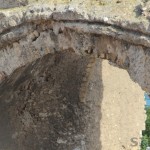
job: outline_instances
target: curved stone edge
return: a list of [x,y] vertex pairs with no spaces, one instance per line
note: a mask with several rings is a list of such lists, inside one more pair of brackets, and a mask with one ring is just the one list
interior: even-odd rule
[[128,70],[131,77],[135,82],[138,82],[143,89],[150,89],[149,82],[148,83],[149,73],[148,71],[150,58],[149,57],[150,49],[142,46],[136,45],[120,40],[118,40],[112,37],[100,34],[92,34],[83,32],[75,28],[68,28],[64,26],[64,23],[52,22],[44,22],[39,24],[26,26],[25,31],[28,34],[20,39],[15,40],[4,48],[1,49],[0,54],[0,72],[4,72],[8,75],[12,73],[15,69],[25,64],[43,56],[49,53],[56,53],[56,52],[69,49],[74,51],[76,53],[82,55],[93,55],[100,58],[107,59],[116,64],[120,67]]
[[56,12],[47,6],[41,7],[29,8],[25,11],[21,12],[16,12],[10,17],[8,13],[7,16],[3,16],[1,20],[1,26],[3,20],[3,28],[1,28],[0,41],[0,72],[9,75],[17,68],[35,60],[49,53],[56,53],[57,51],[68,50],[68,49],[72,50],[76,53],[82,55],[94,55],[95,57],[99,57],[103,59],[107,59],[116,64],[120,67],[126,69],[129,73],[132,79],[136,82],[146,91],[150,91],[150,85],[149,78],[150,74],[149,72],[150,56],[149,58],[150,52],[149,48],[150,46],[150,39],[149,35],[115,26],[102,22],[101,23],[96,21],[92,22],[90,18],[87,23],[86,18],[87,16],[68,10],[69,9],[60,8],[60,12]]
[[[0,39],[1,43],[3,43],[15,37],[14,29],[27,23],[32,23],[44,21],[51,21],[64,22],[64,23],[68,22],[74,26],[78,25],[83,26],[86,26],[88,32],[107,35],[120,39],[125,40],[134,44],[141,45],[148,47],[150,47],[150,34],[149,27],[148,29],[149,23],[147,22],[131,22],[126,20],[124,21],[116,19],[99,16],[99,18],[95,18],[91,16],[87,13],[80,10],[76,10],[70,7],[66,8],[65,5],[61,5],[56,9],[55,7],[51,7],[48,5],[42,5],[44,6],[39,6],[29,7],[23,11],[18,11],[13,13],[7,12],[1,12],[0,17]],[[14,35],[9,35],[12,31]],[[97,29],[99,30],[97,33]],[[58,10],[60,11],[55,11]]]

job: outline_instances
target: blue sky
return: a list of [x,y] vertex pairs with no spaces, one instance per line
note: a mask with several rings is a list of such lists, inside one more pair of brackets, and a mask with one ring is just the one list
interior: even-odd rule
[[150,98],[147,93],[144,93],[144,98],[146,102],[146,105],[149,106],[150,106]]

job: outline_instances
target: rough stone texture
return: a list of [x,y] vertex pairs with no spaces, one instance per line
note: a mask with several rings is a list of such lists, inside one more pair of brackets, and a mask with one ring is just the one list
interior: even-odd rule
[[101,77],[101,60],[99,59],[93,60],[92,58],[88,57],[79,56],[70,51],[66,52],[61,52],[54,55],[49,54],[38,60],[30,64],[16,70],[10,77],[10,78],[2,82],[0,88],[0,134],[0,149],[11,150],[101,150],[100,135],[100,120],[101,116],[100,108],[101,104],[103,87]]
[[76,9],[71,8],[71,6],[67,7],[61,4],[62,5],[53,6],[45,5],[32,7],[28,7],[24,10],[20,11],[18,10],[12,13],[6,12],[1,12],[0,27],[0,49],[1,47],[0,56],[0,72],[4,72],[9,76],[13,71],[13,70],[44,55],[48,53],[55,53],[56,51],[60,51],[65,50],[69,48],[78,54],[85,55],[89,54],[93,54],[97,57],[108,59],[128,71],[132,79],[136,82],[146,91],[150,91],[149,71],[149,46],[150,48],[149,28],[147,28],[147,24],[136,22],[121,21],[116,19],[100,16],[95,15],[95,18],[89,14],[84,10]]
[[[77,150],[98,150],[101,146],[98,140],[100,135],[99,128],[100,115],[98,111],[100,108],[99,103],[102,99],[101,68],[101,62],[98,58],[107,59],[114,64],[128,71],[131,78],[141,86],[143,90],[150,92],[150,75],[149,71],[150,57],[150,31],[149,20],[144,16],[138,14],[140,1],[137,0],[133,1],[125,0],[120,3],[115,0],[109,1],[72,0],[70,3],[68,0],[48,1],[44,1],[38,0],[43,3],[32,4],[26,7],[4,10],[0,10],[0,79],[2,83],[0,85],[0,113],[1,131],[2,135],[0,148],[5,150],[22,149],[26,150],[35,149],[45,150],[48,148],[43,145],[48,145],[50,149],[54,150],[58,149]],[[96,59],[96,63],[92,62]]]
[[11,8],[19,6],[20,8],[20,6],[24,6],[28,4],[28,1],[26,0],[0,0],[0,9],[9,8]]

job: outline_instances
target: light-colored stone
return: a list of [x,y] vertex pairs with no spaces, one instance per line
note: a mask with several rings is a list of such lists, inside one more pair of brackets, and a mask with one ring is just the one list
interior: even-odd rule
[[[109,18],[106,14],[104,18],[101,14],[99,17],[95,13],[95,21],[94,16],[88,17],[92,14],[85,9],[82,10],[78,9],[74,9],[71,11],[67,9],[66,4],[59,5],[55,6],[60,8],[53,12],[52,5],[46,4],[48,5],[43,4],[42,6],[35,5],[35,6],[28,7],[22,11],[21,9],[16,12],[9,13],[1,11],[1,14],[4,14],[0,21],[0,56],[0,72],[4,71],[8,75],[12,73],[12,71],[21,66],[27,63],[35,60],[49,53],[55,53],[53,52],[69,49],[73,49],[77,54],[86,55],[90,55],[94,54],[94,56],[100,57],[108,59],[120,67],[126,69],[129,73],[132,79],[140,85],[145,91],[150,91],[149,70],[149,49],[150,45],[149,30],[146,26],[148,24],[142,24],[136,21],[136,22],[124,20],[125,21],[118,20],[114,18]],[[13,43],[18,42],[19,40],[19,45],[17,49],[16,48],[12,49]],[[89,13],[89,16],[85,15]],[[77,21],[81,19],[81,22]],[[90,24],[87,22],[91,22]]]
[[[43,3],[40,3],[21,8],[4,10],[0,10],[0,72],[4,72],[8,75],[11,75],[14,70],[20,67],[32,62],[50,53],[55,54],[61,51],[69,50],[74,52],[79,55],[86,56],[92,55],[99,58],[107,59],[111,62],[111,64],[127,70],[132,80],[136,82],[146,91],[150,92],[150,33],[149,22],[145,16],[135,17],[135,9],[138,4],[140,4],[138,0],[134,1],[129,0],[125,0],[118,4],[117,5],[115,0],[99,1],[83,0],[79,1],[72,0],[71,2],[59,0],[52,2],[38,0]],[[121,118],[121,114],[125,115],[125,107],[121,106],[124,112],[120,109],[114,109],[120,106],[116,101],[115,96],[111,95],[114,100],[109,102],[105,101],[105,106],[114,106],[111,113],[107,113],[108,108],[104,108],[103,112],[106,112],[105,117],[113,120],[107,124],[110,128],[104,127],[103,132],[108,131],[111,127],[115,129],[111,133],[107,134],[108,137],[104,138],[109,142],[107,138],[112,139],[114,135],[122,133],[113,144],[118,144],[118,140],[121,141],[126,138],[127,124],[123,119],[118,123],[116,118]],[[100,98],[94,96],[101,94],[99,89],[94,87],[100,87],[99,83],[95,82],[101,72],[98,68],[99,63],[97,63],[97,67],[95,66],[93,72],[93,77],[91,82],[80,87],[79,97],[83,103],[93,100],[89,107],[90,108]],[[26,127],[25,129],[34,124],[31,114],[28,111],[22,115],[22,121]],[[11,0],[5,1],[0,0],[0,8],[9,8],[17,6],[20,6],[20,2],[14,0],[14,3],[10,4]],[[93,112],[95,118],[92,118],[94,126],[99,120],[95,114],[99,108],[93,107],[95,108]],[[98,130],[92,129],[95,131],[90,130],[88,138],[96,143],[97,142],[90,137],[90,132],[96,135]],[[47,117],[46,113],[40,113],[43,122]],[[88,74],[93,67],[90,63],[86,69]],[[141,121],[134,131],[137,136],[137,130],[141,129]],[[123,132],[118,132],[116,131],[122,127],[124,127]],[[39,91],[40,95],[44,95],[46,91]],[[123,102],[127,106],[133,103],[127,103],[128,100]],[[134,115],[127,121],[133,123],[132,118]],[[2,73],[0,79],[4,80],[4,76]],[[122,147],[123,149],[125,145],[129,145],[123,142]],[[34,102],[32,108],[36,107],[36,102]],[[134,108],[135,110],[144,109],[140,107],[141,108]],[[83,150],[85,150],[84,143],[80,143],[83,145]],[[73,149],[82,149],[78,146]],[[62,143],[63,141],[59,139],[58,143]],[[85,77],[91,77],[89,74]],[[112,94],[114,92],[110,91],[108,92]],[[95,144],[92,144],[96,147],[99,147]],[[121,100],[120,93],[118,96]],[[139,99],[139,103],[143,101]],[[104,88],[105,93],[107,89]],[[48,91],[49,95],[52,93]],[[131,112],[129,108],[128,113]],[[38,80],[40,83],[42,80]],[[117,84],[118,79],[116,81]]]
[[28,0],[0,0],[0,9],[3,8],[10,8],[17,7],[24,6],[28,4]]

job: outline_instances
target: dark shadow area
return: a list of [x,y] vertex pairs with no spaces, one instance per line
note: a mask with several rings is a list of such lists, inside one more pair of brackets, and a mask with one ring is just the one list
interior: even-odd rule
[[[101,106],[101,102],[103,97],[103,88],[101,76],[101,60],[97,59],[93,64],[93,67],[89,68],[91,61],[88,56],[80,56],[70,51],[63,51],[65,52],[56,53],[55,55],[49,54],[38,60],[16,70],[14,72],[11,76],[0,85],[0,149],[10,150],[101,150],[100,135]],[[81,99],[83,95],[84,100]]]
[[134,10],[134,11],[136,15],[136,17],[140,17],[142,14],[143,13],[142,6],[142,5],[140,4],[136,6]]

